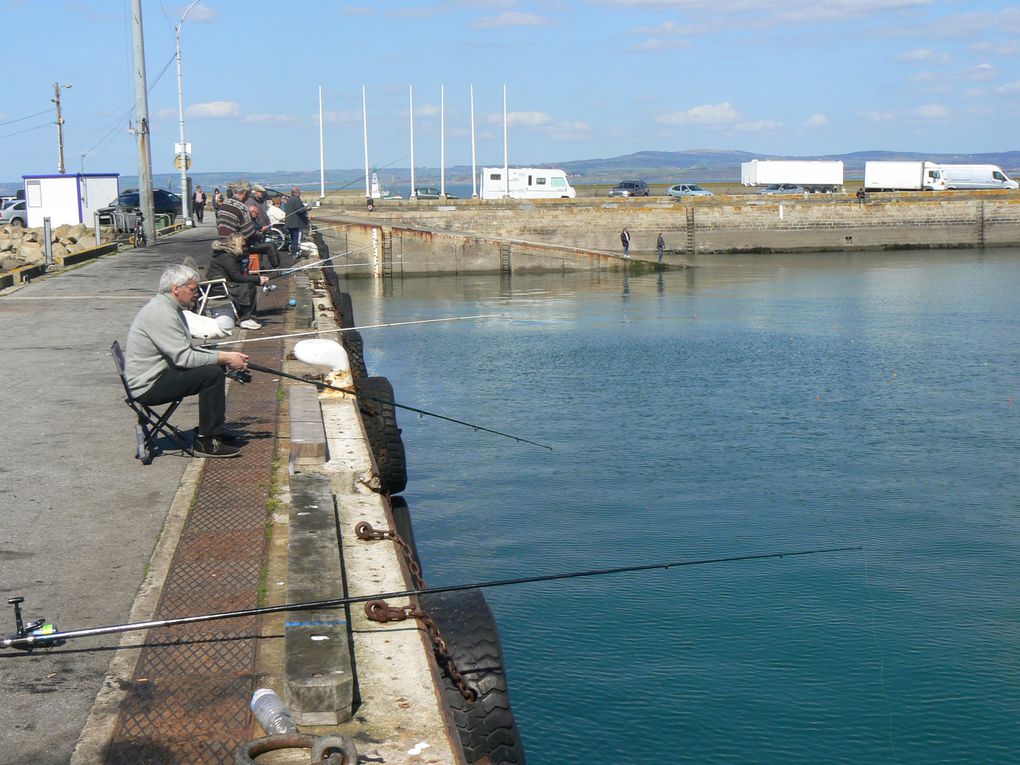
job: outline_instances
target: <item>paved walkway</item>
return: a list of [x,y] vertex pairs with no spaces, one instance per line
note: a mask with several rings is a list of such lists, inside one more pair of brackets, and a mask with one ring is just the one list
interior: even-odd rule
[[[113,340],[123,341],[134,315],[155,291],[162,268],[189,255],[204,264],[216,231],[210,222],[143,249],[107,256],[71,271],[47,277],[0,298],[3,384],[0,388],[0,437],[4,446],[0,474],[0,608],[10,596],[24,595],[26,618],[45,617],[64,630],[125,622],[178,486],[193,460],[165,454],[146,467],[136,460],[133,414],[123,403],[123,392],[108,350]],[[47,765],[67,762],[110,662],[112,651],[89,651],[70,643],[62,649],[30,655],[7,652],[0,654],[0,725],[4,761]],[[186,400],[174,420],[187,428],[198,421],[195,400]],[[14,632],[13,615],[0,616],[0,633]]]

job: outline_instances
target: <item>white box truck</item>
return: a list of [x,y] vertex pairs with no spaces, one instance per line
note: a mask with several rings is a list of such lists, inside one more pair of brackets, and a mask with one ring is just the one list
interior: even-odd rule
[[868,191],[927,190],[942,190],[947,188],[942,177],[941,166],[933,162],[925,161],[867,161],[865,165],[864,188]]
[[776,160],[754,160],[741,164],[741,181],[744,186],[765,186],[775,184],[794,184],[802,187],[809,192],[834,192],[842,189],[843,184],[844,166],[842,161]]
[[489,200],[505,198],[524,199],[557,198],[576,198],[576,192],[567,179],[565,172],[559,169],[541,168],[520,168],[486,167],[481,169],[480,198]]
[[988,164],[941,164],[940,168],[946,189],[1017,189],[1020,185],[1017,181],[1009,178],[999,166]]

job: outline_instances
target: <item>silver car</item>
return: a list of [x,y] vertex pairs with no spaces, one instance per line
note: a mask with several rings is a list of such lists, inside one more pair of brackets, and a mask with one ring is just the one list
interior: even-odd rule
[[791,184],[772,184],[757,193],[765,195],[778,194],[801,194],[805,193],[805,189],[799,185]]
[[25,200],[16,200],[5,202],[0,210],[0,225],[9,225],[15,227],[25,227],[27,224],[27,213]]
[[613,197],[624,197],[645,196],[649,196],[649,190],[647,184],[644,180],[638,180],[636,181],[622,181],[609,191],[608,196]]
[[697,184],[684,183],[671,186],[667,191],[667,195],[673,197],[704,196],[710,196],[715,195],[711,191],[704,189]]

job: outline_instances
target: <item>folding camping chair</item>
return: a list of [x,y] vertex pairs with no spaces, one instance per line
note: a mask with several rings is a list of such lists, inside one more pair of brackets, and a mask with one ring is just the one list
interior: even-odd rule
[[193,447],[186,436],[168,421],[181,403],[182,399],[169,403],[161,414],[151,407],[137,401],[132,395],[126,378],[124,353],[118,341],[114,341],[111,350],[126,396],[125,401],[137,415],[136,432],[136,458],[146,465],[150,464],[155,456],[160,452],[156,442],[160,435],[166,435],[179,445],[184,452],[191,456],[195,456]]
[[238,314],[228,290],[226,279],[221,278],[207,281],[199,281],[198,286],[198,295],[196,303],[196,313],[200,315],[208,315],[217,306],[225,302],[225,307],[229,307],[236,322]]

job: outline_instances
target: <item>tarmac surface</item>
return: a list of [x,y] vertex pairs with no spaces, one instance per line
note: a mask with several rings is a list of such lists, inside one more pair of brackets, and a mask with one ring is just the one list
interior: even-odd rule
[[[23,595],[25,620],[45,617],[63,631],[125,622],[175,494],[191,459],[167,453],[145,467],[135,457],[134,415],[123,401],[123,390],[108,349],[115,339],[124,344],[129,325],[139,308],[155,293],[163,267],[191,256],[204,265],[215,237],[215,226],[209,222],[161,240],[153,247],[112,254],[0,295],[0,325],[4,384],[0,389],[0,437],[4,446],[0,472],[0,605],[10,610],[0,618],[0,634],[14,633],[13,611],[5,600]],[[0,729],[4,736],[0,762],[52,765],[68,762],[117,644],[116,637],[86,640],[30,655],[15,651],[0,651]],[[197,402],[187,398],[173,419],[184,430],[197,424]]]

